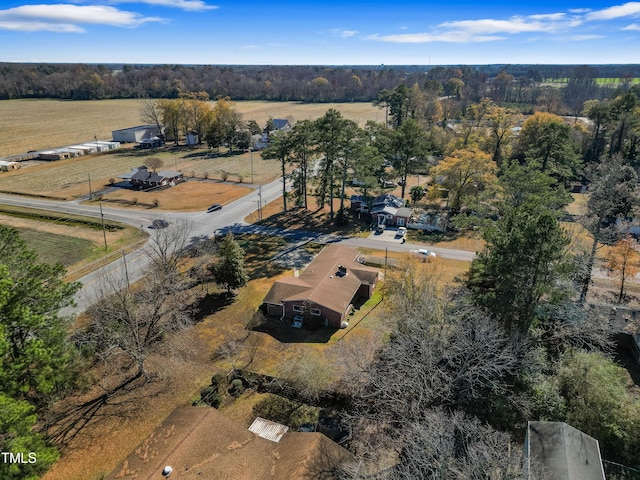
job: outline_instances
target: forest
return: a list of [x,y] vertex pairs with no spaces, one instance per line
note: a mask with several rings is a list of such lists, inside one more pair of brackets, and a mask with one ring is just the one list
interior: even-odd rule
[[[408,86],[437,82],[442,86],[445,94],[452,94],[446,86],[452,78],[464,81],[461,93],[468,101],[475,102],[485,97],[521,104],[531,103],[544,89],[544,82],[560,81],[571,88],[588,91],[589,98],[604,99],[610,90],[640,78],[640,65],[508,65],[454,66],[268,66],[108,65],[82,64],[34,64],[0,63],[0,99],[31,98],[52,98],[81,100],[127,98],[177,98],[182,92],[206,92],[210,98],[229,97],[235,100],[254,100],[328,102],[373,101],[380,90],[394,88],[401,83]],[[615,81],[601,86],[598,79],[610,79]]]

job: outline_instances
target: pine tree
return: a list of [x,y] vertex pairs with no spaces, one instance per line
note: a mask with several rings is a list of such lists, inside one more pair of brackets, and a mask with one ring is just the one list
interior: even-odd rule
[[232,234],[228,233],[221,242],[218,251],[218,259],[213,265],[212,269],[215,277],[218,284],[222,285],[229,293],[233,290],[241,287],[245,285],[249,278],[244,265],[244,259],[245,253],[234,238]]

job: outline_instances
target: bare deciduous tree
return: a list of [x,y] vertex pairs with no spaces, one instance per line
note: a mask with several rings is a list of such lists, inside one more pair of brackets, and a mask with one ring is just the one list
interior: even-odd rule
[[86,344],[102,359],[126,358],[135,369],[135,376],[146,375],[145,361],[150,352],[169,334],[185,328],[191,323],[192,314],[191,307],[196,300],[187,271],[180,263],[190,232],[187,224],[177,223],[163,229],[155,230],[147,252],[151,261],[143,281],[130,285],[128,276],[104,274],[98,286],[99,291],[98,300],[88,310],[90,320],[87,329],[79,335],[77,341]]
[[160,158],[156,157],[150,157],[145,160],[145,162],[146,166],[150,168],[155,172],[160,168],[163,166],[163,162]]
[[88,309],[90,324],[82,336],[82,341],[91,346],[99,357],[106,361],[121,358],[128,359],[131,367],[135,368],[135,376],[146,375],[145,360],[152,350],[169,334],[185,328],[191,324],[191,316],[190,307],[195,300],[183,281],[179,283],[174,275],[169,275],[157,267],[153,267],[144,281],[131,286],[122,278],[104,278],[100,287],[100,293],[98,301]]

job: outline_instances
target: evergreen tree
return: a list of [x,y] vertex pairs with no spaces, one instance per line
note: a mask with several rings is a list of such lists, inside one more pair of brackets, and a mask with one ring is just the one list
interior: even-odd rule
[[528,202],[515,207],[509,207],[503,216],[496,223],[485,230],[484,237],[487,246],[473,261],[465,282],[471,292],[471,296],[476,303],[485,307],[504,323],[507,329],[526,332],[534,321],[536,309],[544,299],[562,298],[563,291],[559,286],[559,280],[567,276],[570,270],[570,262],[564,249],[570,241],[557,221],[556,214],[537,202]]
[[286,170],[286,165],[292,150],[291,133],[287,132],[276,132],[270,136],[268,145],[261,153],[262,159],[276,159],[280,161],[281,166],[283,207],[283,211],[287,213]]
[[233,290],[245,285],[249,278],[244,266],[244,259],[245,253],[234,238],[232,234],[228,233],[221,242],[218,251],[218,260],[213,265],[212,270],[218,284],[222,285],[229,293]]
[[[0,452],[23,453],[25,463],[0,461],[0,479],[37,479],[57,458],[57,451],[46,444],[45,440],[32,430],[36,422],[37,407],[42,407],[75,384],[76,351],[68,340],[67,320],[58,316],[59,309],[70,304],[80,284],[67,284],[62,279],[65,272],[63,266],[38,263],[36,253],[28,249],[16,230],[0,225]],[[35,453],[37,463],[28,463],[28,453]]]
[[67,320],[58,316],[58,311],[72,302],[72,297],[79,287],[78,283],[68,284],[63,281],[65,271],[63,266],[38,263],[36,253],[28,249],[16,230],[0,225],[0,308],[0,391],[12,397],[30,402],[36,405],[44,405],[60,391],[72,384],[73,375],[70,370],[74,363],[75,351],[67,340]]
[[4,480],[36,480],[58,459],[59,455],[55,448],[48,445],[41,435],[32,430],[36,421],[36,416],[34,407],[26,401],[17,400],[0,392],[0,451],[16,455],[21,454],[21,462],[13,462],[0,460],[0,477]]

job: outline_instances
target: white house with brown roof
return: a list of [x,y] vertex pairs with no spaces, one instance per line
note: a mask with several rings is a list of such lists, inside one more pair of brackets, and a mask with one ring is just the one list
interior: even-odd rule
[[358,262],[359,253],[352,248],[338,245],[330,245],[325,247],[299,276],[283,278],[275,282],[263,300],[263,308],[267,315],[290,319],[297,315],[302,315],[306,324],[325,325],[339,329],[358,297],[370,298],[376,285],[382,274],[378,269],[366,266]]

